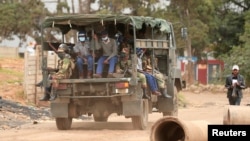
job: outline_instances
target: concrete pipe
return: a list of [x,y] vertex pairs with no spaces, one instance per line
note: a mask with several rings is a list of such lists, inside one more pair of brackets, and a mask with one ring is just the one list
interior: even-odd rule
[[231,105],[226,107],[225,107],[223,119],[223,124],[226,125],[237,125],[235,124],[240,125],[238,124],[245,125],[249,125],[250,123],[250,107],[248,106],[237,106]]
[[208,122],[204,121],[185,121],[181,120],[176,117],[168,116],[166,116],[156,121],[151,128],[150,139],[150,141],[207,141],[208,137],[207,132],[208,134]]

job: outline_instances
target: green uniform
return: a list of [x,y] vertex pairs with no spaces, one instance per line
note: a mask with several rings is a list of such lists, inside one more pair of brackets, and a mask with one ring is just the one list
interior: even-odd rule
[[[165,88],[166,86],[165,76],[160,72],[154,69],[154,71],[153,76],[157,79],[157,83],[160,89],[161,88]],[[145,56],[144,56],[142,60],[143,62],[143,69],[148,72],[148,70],[152,72],[152,69],[151,62],[150,58],[149,58]],[[155,62],[154,63],[156,69],[157,67],[157,58],[155,58]]]
[[124,77],[128,77],[131,76],[130,72],[132,64],[131,60],[125,60],[127,61],[121,60],[121,62],[120,60],[116,66],[116,72],[120,74],[124,74]]
[[66,53],[64,58],[59,60],[58,63],[58,72],[57,72],[53,74],[52,73],[53,84],[54,82],[57,86],[58,84],[58,80],[61,79],[69,78],[70,77],[72,73],[71,66],[72,62],[71,57],[67,54]]
[[165,88],[166,86],[166,81],[164,76],[161,72],[157,71],[154,71],[153,77],[154,76],[157,80],[157,81],[159,88]]
[[[124,73],[125,70],[128,69],[126,73],[125,72],[125,77],[127,76],[131,76],[130,72],[131,73],[130,69],[131,70],[132,63],[131,60],[127,60],[125,61],[121,60],[118,64],[117,66],[116,64],[116,72],[119,73]],[[147,83],[145,75],[142,73],[137,73],[137,76],[142,83],[143,86],[147,86]]]

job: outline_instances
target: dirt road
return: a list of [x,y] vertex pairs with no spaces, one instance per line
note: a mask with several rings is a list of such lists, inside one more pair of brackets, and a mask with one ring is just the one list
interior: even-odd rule
[[[149,125],[147,129],[142,131],[140,130],[132,130],[132,125],[129,118],[128,120],[122,116],[111,115],[109,118],[108,123],[101,123],[93,122],[93,119],[87,120],[74,120],[72,126],[72,130],[62,131],[57,130],[56,126],[54,121],[38,121],[38,124],[29,123],[21,126],[19,129],[4,130],[0,131],[0,137],[1,141],[14,141],[12,140],[21,141],[60,141],[88,141],[86,140],[95,141],[149,141],[150,131],[151,127],[154,123],[156,121],[162,117],[162,114],[158,113],[153,113],[149,115]],[[224,93],[215,94],[207,92],[200,94],[194,94],[187,92],[182,92],[187,103],[185,108],[179,108],[179,114],[178,118],[185,120],[204,120],[212,124],[222,124],[223,118],[223,111],[228,102]],[[242,101],[242,105],[247,105],[250,101],[250,94],[245,92],[244,97]]]

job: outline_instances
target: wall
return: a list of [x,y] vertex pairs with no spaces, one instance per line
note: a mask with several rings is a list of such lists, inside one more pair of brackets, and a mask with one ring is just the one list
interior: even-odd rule
[[[27,100],[29,103],[33,103],[36,105],[44,105],[44,103],[39,101],[40,98],[43,97],[44,91],[44,87],[37,87],[34,85],[42,80],[42,68],[41,70],[42,62],[42,55],[41,46],[37,45],[39,46],[36,47],[35,54],[31,54],[31,53],[26,51],[24,56],[25,58],[25,63],[24,80],[23,84],[24,88],[24,92],[27,98]],[[57,56],[55,53],[45,52],[44,53],[44,54],[47,58],[47,62],[49,67],[56,68],[57,64]]]
[[17,47],[0,47],[0,57],[18,57],[19,55],[19,51]]
[[198,82],[205,85],[208,84],[212,84],[217,82],[221,80],[222,71],[224,68],[224,62],[220,60],[218,60],[212,59],[214,60],[201,61],[197,63],[196,70],[197,71],[196,76]]

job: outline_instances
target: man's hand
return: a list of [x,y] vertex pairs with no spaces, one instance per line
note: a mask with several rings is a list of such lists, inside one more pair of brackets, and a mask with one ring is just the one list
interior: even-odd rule
[[81,58],[83,59],[85,63],[87,63],[87,59],[85,58]]
[[104,64],[108,64],[109,62],[110,61],[106,60],[105,59]]
[[49,67],[48,66],[46,70],[49,71],[56,70],[53,68]]

